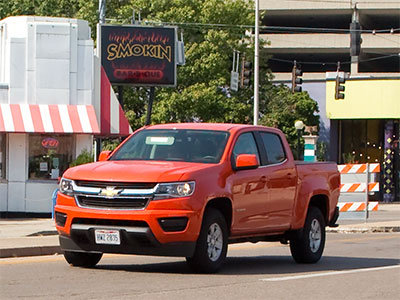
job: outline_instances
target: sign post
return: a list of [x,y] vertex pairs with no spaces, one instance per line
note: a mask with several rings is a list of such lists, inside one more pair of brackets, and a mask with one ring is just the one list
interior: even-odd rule
[[152,107],[155,96],[155,86],[170,87],[176,87],[176,51],[177,27],[169,26],[158,27],[150,26],[143,26],[138,24],[128,25],[118,25],[100,24],[100,42],[101,64],[111,84],[119,86],[120,101],[122,106],[122,89],[121,85],[126,85],[142,87],[150,87],[149,98],[146,120],[146,125],[150,125],[151,121],[151,117]]

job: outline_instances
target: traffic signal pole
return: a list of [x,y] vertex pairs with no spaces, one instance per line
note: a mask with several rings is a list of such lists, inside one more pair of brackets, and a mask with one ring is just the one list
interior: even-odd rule
[[254,66],[254,120],[253,124],[258,126],[259,108],[259,0],[255,0],[255,45]]

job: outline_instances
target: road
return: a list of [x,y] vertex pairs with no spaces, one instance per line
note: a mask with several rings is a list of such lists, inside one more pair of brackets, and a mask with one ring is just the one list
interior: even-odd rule
[[160,299],[297,299],[399,299],[400,291],[400,233],[374,234],[344,234],[328,233],[326,246],[323,258],[317,265],[298,265],[292,260],[288,246],[275,243],[244,244],[230,245],[227,261],[221,273],[210,275],[192,274],[182,258],[111,255],[105,255],[97,267],[93,269],[76,268],[68,266],[61,255],[54,256],[0,259],[0,299]]

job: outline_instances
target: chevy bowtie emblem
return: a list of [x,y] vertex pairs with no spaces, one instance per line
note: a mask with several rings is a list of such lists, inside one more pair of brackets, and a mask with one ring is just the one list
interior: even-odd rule
[[105,189],[101,189],[100,195],[108,197],[113,197],[119,194],[122,190],[123,189],[115,189],[115,187],[109,186],[108,185]]

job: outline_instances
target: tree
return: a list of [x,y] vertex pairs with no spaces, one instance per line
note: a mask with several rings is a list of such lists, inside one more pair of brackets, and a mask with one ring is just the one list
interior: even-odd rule
[[267,107],[263,110],[264,114],[261,118],[260,124],[281,129],[286,135],[289,143],[293,150],[297,145],[297,133],[294,125],[295,121],[300,120],[308,126],[314,126],[319,125],[319,116],[315,114],[319,112],[318,104],[309,96],[307,92],[297,93],[291,93],[290,89],[286,86],[283,85],[279,86],[271,86],[271,91],[266,94],[268,98],[263,101]]

